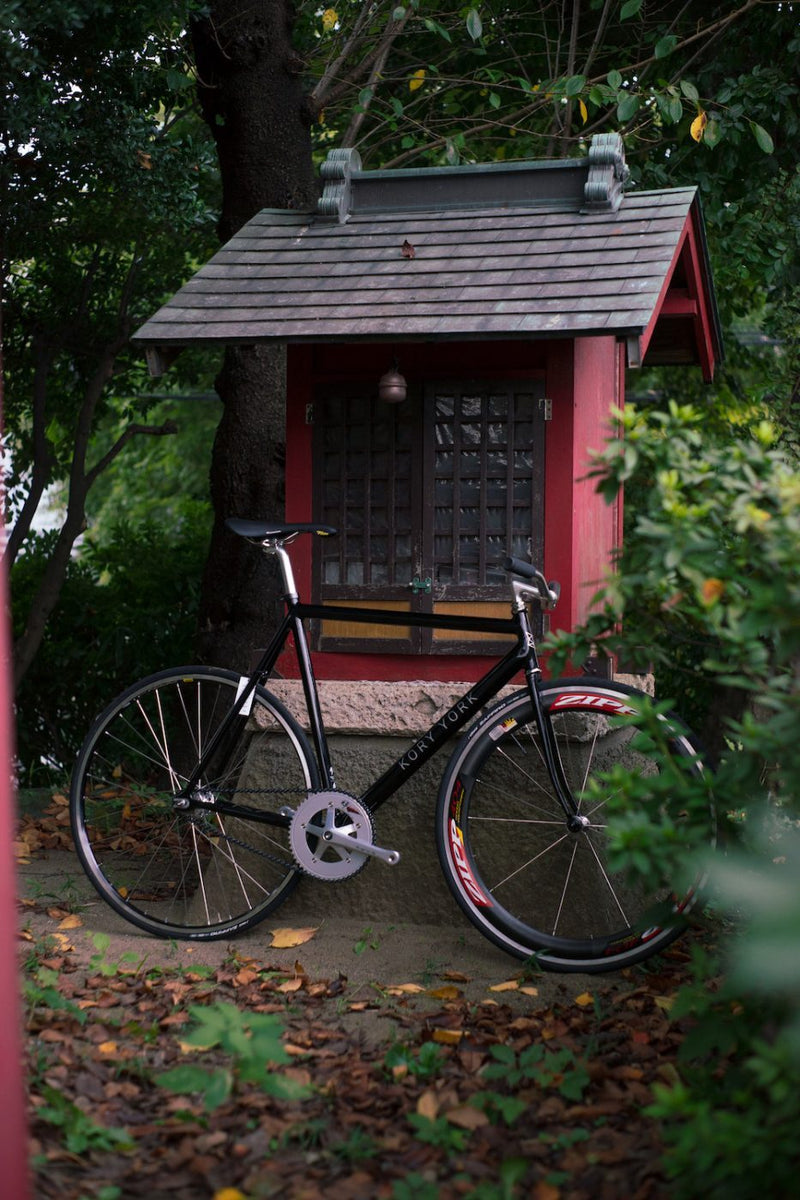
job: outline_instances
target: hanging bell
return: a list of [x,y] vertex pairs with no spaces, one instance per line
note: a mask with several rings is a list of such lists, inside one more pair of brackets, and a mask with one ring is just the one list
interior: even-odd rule
[[407,381],[395,366],[380,377],[379,384],[379,397],[381,401],[388,403],[400,403],[406,400],[407,394]]

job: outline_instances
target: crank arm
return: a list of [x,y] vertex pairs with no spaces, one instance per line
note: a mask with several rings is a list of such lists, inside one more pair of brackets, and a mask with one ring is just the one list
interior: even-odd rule
[[321,834],[322,840],[330,844],[341,846],[346,849],[364,854],[368,856],[375,857],[389,865],[393,866],[398,864],[400,860],[400,853],[395,850],[389,850],[378,846],[373,843],[349,835],[334,828],[326,830]]

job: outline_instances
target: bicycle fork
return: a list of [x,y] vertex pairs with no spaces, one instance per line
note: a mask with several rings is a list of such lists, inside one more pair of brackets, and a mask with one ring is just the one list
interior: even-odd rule
[[526,660],[525,674],[537,726],[541,739],[542,753],[559,802],[565,814],[567,827],[571,833],[576,833],[590,825],[590,819],[580,813],[565,775],[552,724],[542,705],[540,690],[541,671],[534,639],[529,626],[527,607],[517,611],[527,644],[528,652]]

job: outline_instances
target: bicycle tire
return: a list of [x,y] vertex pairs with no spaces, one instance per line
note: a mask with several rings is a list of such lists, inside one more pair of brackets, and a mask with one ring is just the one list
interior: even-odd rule
[[[663,950],[686,926],[686,917],[698,894],[694,887],[678,898],[667,889],[648,897],[612,872],[606,862],[605,803],[593,798],[587,827],[570,833],[542,755],[529,694],[521,691],[495,705],[459,742],[445,770],[437,802],[436,822],[437,852],[450,889],[468,918],[488,939],[518,958],[534,958],[544,970],[594,973],[622,969]],[[580,805],[587,781],[619,763],[648,773],[658,768],[630,744],[636,730],[612,718],[632,713],[631,699],[643,694],[625,685],[593,679],[557,680],[544,686],[541,700],[553,723],[560,757],[568,783]],[[694,736],[670,720],[670,745],[673,753],[690,757],[689,770],[707,770]],[[709,814],[710,837],[713,841],[713,817]]]
[[[119,915],[149,933],[168,938],[206,940],[230,936],[254,926],[288,897],[301,876],[290,850],[287,828],[197,808],[181,810],[173,800],[197,765],[199,754],[235,701],[241,676],[222,669],[192,666],[163,671],[137,682],[114,700],[96,720],[79,755],[71,784],[70,815],[77,852],[85,871],[101,896]],[[213,763],[201,786],[212,796],[262,809],[293,808],[320,783],[315,759],[302,729],[276,698],[259,686],[248,718],[220,764]]]

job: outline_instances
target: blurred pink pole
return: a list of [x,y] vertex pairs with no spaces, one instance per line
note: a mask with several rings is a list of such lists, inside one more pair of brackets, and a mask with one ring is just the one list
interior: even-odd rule
[[[13,776],[12,691],[10,672],[10,638],[6,571],[0,567],[0,1086],[2,1090],[2,1122],[0,1126],[0,1194],[14,1200],[29,1200],[28,1145],[17,951],[16,868],[13,850],[15,831],[15,802]],[[0,550],[3,541],[0,527]]]

